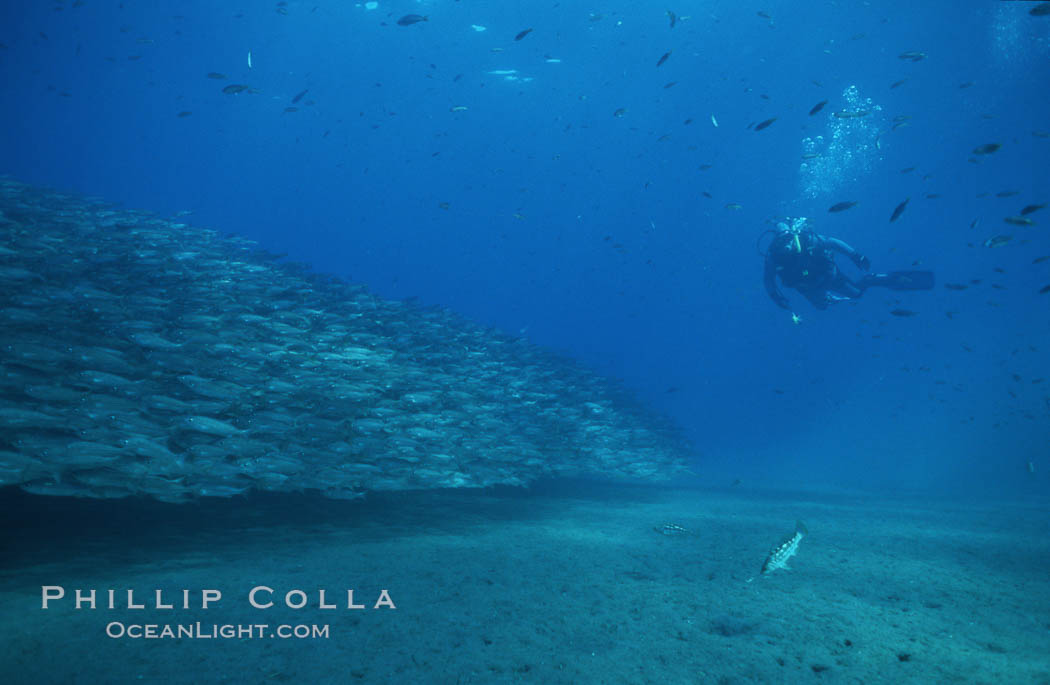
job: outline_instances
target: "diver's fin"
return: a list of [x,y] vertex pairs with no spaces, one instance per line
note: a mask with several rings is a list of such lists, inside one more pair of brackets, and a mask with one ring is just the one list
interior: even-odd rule
[[935,279],[932,271],[894,271],[884,274],[876,274],[867,276],[864,283],[868,287],[877,286],[899,291],[922,290],[929,290],[934,288]]

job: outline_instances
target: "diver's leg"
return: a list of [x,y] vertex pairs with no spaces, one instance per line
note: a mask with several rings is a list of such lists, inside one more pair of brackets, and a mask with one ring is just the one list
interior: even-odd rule
[[932,272],[926,271],[896,271],[887,273],[867,274],[860,283],[862,289],[875,286],[887,288],[893,290],[929,290],[934,288],[934,276]]
[[862,279],[860,283],[861,288],[865,290],[870,287],[880,286],[885,287],[890,287],[893,279],[889,274],[883,273],[874,273],[872,274],[866,274]]
[[864,288],[851,280],[843,274],[839,273],[830,285],[828,289],[833,292],[841,295],[848,299],[854,299],[858,298],[863,294]]
[[827,308],[829,301],[827,292],[821,289],[810,289],[797,289],[814,307],[820,310],[823,310]]

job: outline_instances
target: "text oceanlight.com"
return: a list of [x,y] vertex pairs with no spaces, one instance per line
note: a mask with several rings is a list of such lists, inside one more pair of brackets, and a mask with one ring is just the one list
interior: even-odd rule
[[293,626],[285,624],[274,626],[266,624],[244,624],[232,625],[204,624],[200,622],[185,624],[127,624],[120,622],[110,622],[106,627],[106,636],[116,639],[248,639],[326,639],[330,638],[328,625],[307,625],[301,624]]

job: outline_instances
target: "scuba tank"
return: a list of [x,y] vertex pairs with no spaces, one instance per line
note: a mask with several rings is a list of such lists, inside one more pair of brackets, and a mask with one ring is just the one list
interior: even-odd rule
[[[784,221],[778,222],[775,229],[768,229],[760,234],[756,242],[756,249],[760,256],[767,257],[774,245],[781,243],[785,249],[794,248],[796,254],[802,254],[804,242],[811,242],[802,238],[803,234],[815,234],[810,228],[806,217],[791,218],[787,216]],[[773,239],[765,249],[761,249],[761,243],[768,233],[773,235]]]

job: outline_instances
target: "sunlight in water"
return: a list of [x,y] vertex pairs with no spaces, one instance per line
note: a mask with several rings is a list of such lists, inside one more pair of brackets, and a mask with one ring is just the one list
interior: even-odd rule
[[800,181],[804,197],[815,198],[829,194],[856,182],[869,173],[881,158],[879,137],[885,126],[884,117],[881,106],[873,103],[870,98],[862,99],[855,85],[850,86],[843,91],[844,107],[833,107],[834,103],[829,103],[827,110],[828,132],[826,136],[807,137],[802,140],[803,161],[800,166]]
[[1045,17],[1032,17],[1028,13],[1032,6],[1030,3],[997,3],[994,20],[990,22],[992,57],[996,66],[1012,70],[1030,67],[1033,59],[1044,60],[1050,55],[1050,24]]

